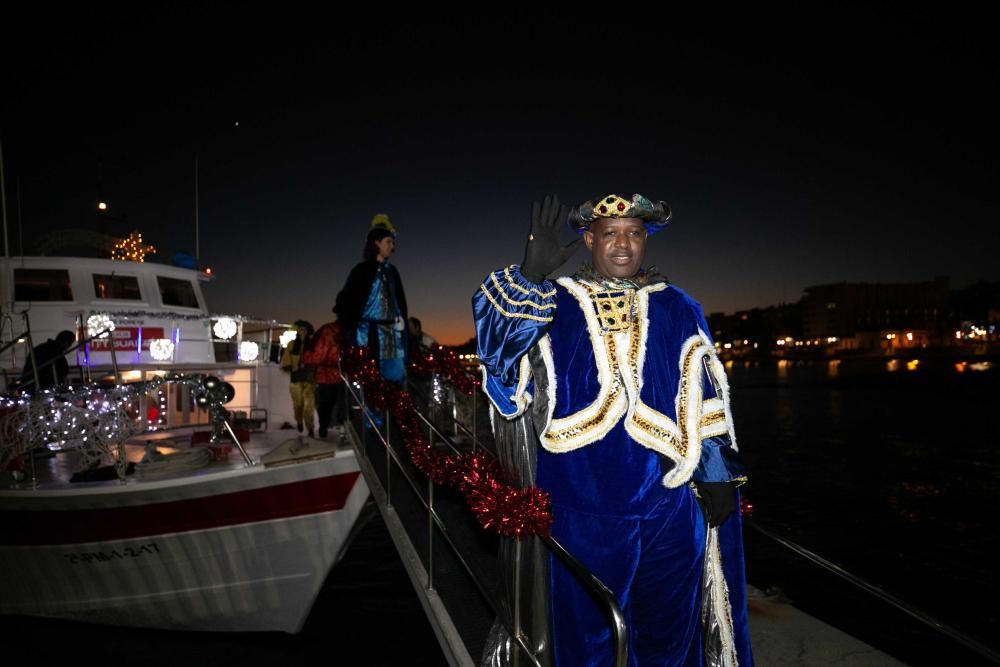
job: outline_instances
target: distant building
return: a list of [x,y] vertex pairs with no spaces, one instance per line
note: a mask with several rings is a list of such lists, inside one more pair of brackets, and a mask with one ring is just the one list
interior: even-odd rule
[[860,332],[895,330],[916,330],[936,332],[945,330],[950,292],[948,278],[939,277],[930,282],[897,284],[844,283],[811,287],[807,288],[801,301],[804,333],[806,338],[851,337]]
[[912,349],[974,346],[982,352],[1000,339],[1000,283],[978,283],[960,290],[950,290],[948,277],[938,277],[928,282],[895,284],[843,283],[808,287],[800,302],[741,311],[731,314],[713,313],[707,319],[718,351],[726,357],[776,356],[853,353],[894,355]]

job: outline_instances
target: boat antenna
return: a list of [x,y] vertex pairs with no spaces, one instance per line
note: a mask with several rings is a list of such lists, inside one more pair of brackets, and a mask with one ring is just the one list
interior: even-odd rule
[[5,187],[5,178],[3,164],[3,160],[2,139],[0,139],[0,206],[2,206],[3,229],[5,258],[10,258],[7,228],[7,209]]
[[197,268],[200,254],[199,239],[199,189],[198,166],[198,157],[196,154],[194,159],[195,175],[194,185],[195,201],[195,265]]
[[16,177],[16,197],[17,211],[18,237],[18,255],[22,257],[22,265],[24,256],[23,243],[23,230],[21,208],[20,178],[18,174]]

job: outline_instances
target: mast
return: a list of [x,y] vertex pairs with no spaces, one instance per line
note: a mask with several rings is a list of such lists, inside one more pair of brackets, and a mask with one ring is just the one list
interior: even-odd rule
[[195,172],[195,180],[194,184],[195,188],[195,265],[197,268],[200,257],[199,226],[199,182],[198,173],[198,156],[196,155],[194,160]]
[[2,205],[3,230],[4,244],[4,257],[9,258],[8,226],[7,219],[7,212],[5,186],[5,180],[3,164],[3,160],[2,139],[0,139],[0,205]]

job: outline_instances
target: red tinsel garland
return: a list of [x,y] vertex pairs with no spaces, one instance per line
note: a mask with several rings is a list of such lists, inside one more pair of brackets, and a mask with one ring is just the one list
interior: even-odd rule
[[455,387],[467,395],[471,395],[480,387],[481,383],[467,372],[463,366],[461,361],[455,353],[438,346],[419,358],[412,360],[410,364],[412,370],[418,374],[429,374],[436,373],[446,379]]
[[[352,347],[342,361],[344,369],[352,379],[363,386],[366,401],[378,411],[388,410],[401,430],[403,441],[415,466],[435,484],[453,486],[461,490],[474,514],[481,525],[502,535],[514,537],[547,534],[552,524],[549,495],[536,487],[519,488],[509,484],[498,462],[486,452],[481,450],[455,456],[449,456],[434,450],[424,435],[415,414],[413,397],[400,386],[383,378],[374,359],[365,348]],[[439,348],[411,365],[415,370],[440,373],[466,394],[471,394],[479,384],[465,372],[454,354]]]

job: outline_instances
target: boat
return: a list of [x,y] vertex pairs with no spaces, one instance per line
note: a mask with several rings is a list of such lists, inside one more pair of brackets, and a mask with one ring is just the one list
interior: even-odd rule
[[[114,625],[180,630],[297,632],[301,628],[328,573],[345,550],[369,493],[353,450],[337,438],[329,441],[300,436],[279,426],[291,420],[287,376],[270,360],[286,327],[279,322],[210,315],[199,286],[212,277],[208,272],[158,264],[89,258],[29,257],[0,259],[3,389],[17,389],[30,345],[68,328],[80,341],[69,354],[71,387],[35,392],[4,403],[0,463],[6,463],[0,497],[0,591],[0,612]],[[106,438],[103,463],[114,464],[81,472],[83,430],[44,435],[23,430],[38,415],[65,426],[69,411],[93,409],[95,395],[116,421],[117,436]],[[231,389],[224,411],[204,396],[227,384]],[[87,423],[105,418],[88,413]]]

